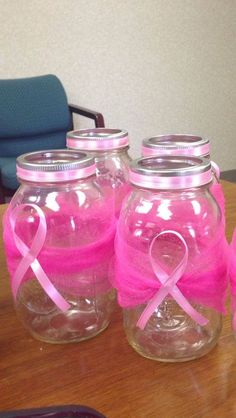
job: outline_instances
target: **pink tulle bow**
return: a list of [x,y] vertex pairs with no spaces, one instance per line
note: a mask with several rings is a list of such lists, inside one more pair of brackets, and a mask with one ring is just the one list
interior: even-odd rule
[[[200,248],[195,249],[196,242],[190,254],[189,245],[194,245],[189,238],[185,240],[189,253],[188,262],[186,266],[187,255],[185,255],[180,265],[177,269],[177,275],[172,276],[174,270],[166,272],[161,271],[158,263],[153,264],[153,256],[150,260],[150,247],[152,252],[152,246],[147,248],[145,241],[137,238],[133,240],[131,244],[128,240],[124,238],[120,230],[120,224],[118,224],[117,232],[115,242],[115,251],[116,255],[114,263],[113,275],[111,274],[112,282],[118,293],[118,300],[120,305],[125,308],[131,308],[139,305],[146,304],[153,300],[160,290],[166,295],[167,288],[163,284],[167,284],[167,272],[172,284],[178,283],[178,288],[185,298],[192,302],[215,309],[221,312],[225,312],[225,305],[226,293],[228,282],[228,261],[229,251],[223,228],[219,229],[218,234],[206,246],[204,241],[199,241]],[[159,233],[164,231],[160,227]],[[176,233],[178,231],[171,229]]]

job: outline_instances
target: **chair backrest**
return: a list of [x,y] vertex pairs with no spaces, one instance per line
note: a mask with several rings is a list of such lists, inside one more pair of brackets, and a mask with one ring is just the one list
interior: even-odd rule
[[59,148],[66,148],[66,133],[71,127],[71,115],[68,106],[66,94],[60,81],[55,75],[45,75],[41,76],[21,79],[12,79],[0,80],[0,157],[15,157],[23,153],[42,149]]

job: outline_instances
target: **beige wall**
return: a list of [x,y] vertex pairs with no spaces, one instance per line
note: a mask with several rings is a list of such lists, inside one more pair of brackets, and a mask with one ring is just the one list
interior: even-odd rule
[[236,0],[0,0],[0,78],[14,78],[49,73],[57,74],[64,84],[70,101],[102,111],[105,117],[106,125],[110,127],[123,127],[129,130],[131,139],[132,155],[138,156],[141,138],[155,134],[174,132],[196,133],[212,138],[212,155],[224,169],[236,167],[236,78],[235,74],[236,54]]

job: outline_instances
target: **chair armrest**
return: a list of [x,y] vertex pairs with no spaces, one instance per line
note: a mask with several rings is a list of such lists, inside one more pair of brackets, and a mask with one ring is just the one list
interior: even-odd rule
[[97,128],[101,128],[105,127],[104,118],[102,114],[96,111],[72,104],[69,104],[69,109],[71,113],[75,113],[82,116],[92,119],[95,121],[95,125]]

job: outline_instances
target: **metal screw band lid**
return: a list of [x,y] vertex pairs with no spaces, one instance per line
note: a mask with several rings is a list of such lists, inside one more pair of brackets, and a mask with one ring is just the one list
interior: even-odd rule
[[148,138],[144,139],[142,143],[142,156],[150,156],[159,155],[157,156],[166,155],[178,155],[201,156],[207,156],[210,152],[210,143],[208,139],[198,136],[183,134],[170,134],[166,135],[161,135]]
[[46,150],[44,151],[40,151],[24,154],[18,157],[16,162],[17,176],[21,179],[30,181],[47,182],[59,182],[84,178],[94,174],[96,169],[94,159],[86,154],[85,152],[81,152],[68,150]]
[[128,133],[126,130],[103,128],[95,128],[93,129],[84,129],[68,132],[67,137],[67,147],[71,149],[75,149],[91,151],[102,151],[113,150],[128,147],[129,143]]
[[204,158],[196,157],[174,156],[164,156],[162,157],[150,157],[142,158],[132,161],[130,165],[130,170],[129,174],[130,178],[130,182],[140,187],[156,189],[179,189],[197,187],[211,182],[212,178],[211,162]]

